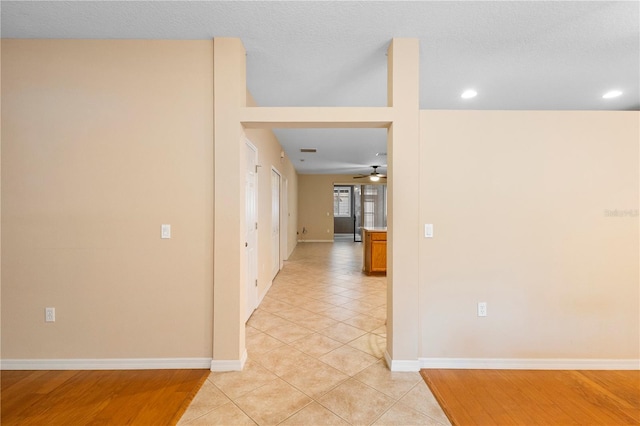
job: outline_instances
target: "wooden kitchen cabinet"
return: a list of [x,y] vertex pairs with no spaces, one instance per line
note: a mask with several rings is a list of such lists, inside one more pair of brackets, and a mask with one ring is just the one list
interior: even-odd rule
[[363,228],[363,234],[364,265],[363,270],[367,275],[378,274],[386,274],[387,239],[387,232],[386,228]]

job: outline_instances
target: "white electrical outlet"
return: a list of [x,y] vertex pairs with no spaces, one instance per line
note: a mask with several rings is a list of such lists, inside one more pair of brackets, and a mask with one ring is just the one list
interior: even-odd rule
[[55,308],[53,307],[46,307],[45,310],[45,322],[55,322]]
[[478,317],[486,317],[487,315],[487,303],[485,302],[478,302],[477,309],[477,313]]

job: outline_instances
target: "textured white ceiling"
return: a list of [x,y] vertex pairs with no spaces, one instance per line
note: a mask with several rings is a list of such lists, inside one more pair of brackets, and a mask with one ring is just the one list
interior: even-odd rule
[[[461,1],[288,1],[125,1],[1,1],[1,31],[3,37],[33,38],[208,39],[218,36],[240,37],[247,48],[247,86],[260,106],[386,106],[386,49],[392,37],[409,37],[421,39],[421,74],[420,105],[424,109],[640,110],[640,3],[636,1],[529,1],[503,1],[483,2]],[[277,130],[277,136],[301,173],[369,172],[354,165],[379,163],[374,153],[384,150],[385,133],[379,130]],[[299,148],[311,146],[320,149],[313,160],[299,161]],[[601,95],[614,87],[625,92],[620,98],[604,100]],[[466,101],[460,98],[461,92],[471,86],[480,93],[476,98]]]
[[[298,171],[313,174],[350,174],[371,173],[371,165],[381,166],[379,172],[386,174],[387,156],[376,156],[377,153],[387,153],[386,138],[387,133],[386,129],[276,129],[275,133],[279,140],[286,141],[286,152]],[[303,153],[299,150],[304,148],[317,148],[317,153]]]

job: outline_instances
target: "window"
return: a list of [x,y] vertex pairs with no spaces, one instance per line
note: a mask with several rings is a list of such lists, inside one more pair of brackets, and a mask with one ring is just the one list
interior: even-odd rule
[[387,189],[386,185],[363,185],[362,190],[363,198],[362,203],[363,227],[387,227],[387,202],[386,197]]
[[346,187],[334,186],[334,217],[351,217],[351,187]]

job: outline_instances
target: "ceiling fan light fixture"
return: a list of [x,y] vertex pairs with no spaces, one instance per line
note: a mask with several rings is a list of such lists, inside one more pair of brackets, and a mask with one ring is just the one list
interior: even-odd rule
[[367,179],[372,182],[377,182],[381,180],[382,179],[386,179],[388,175],[380,173],[377,171],[378,167],[382,167],[377,165],[376,165],[370,167],[374,170],[369,174],[362,174],[355,176],[354,175],[354,179]]

